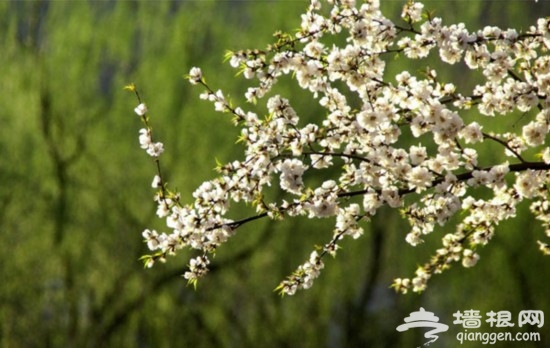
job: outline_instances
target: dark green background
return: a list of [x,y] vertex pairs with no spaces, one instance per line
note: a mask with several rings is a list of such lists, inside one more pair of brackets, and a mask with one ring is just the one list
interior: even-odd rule
[[[144,270],[138,258],[147,251],[140,232],[147,227],[164,230],[164,223],[156,218],[150,185],[155,166],[138,145],[139,120],[132,110],[136,105],[135,97],[121,88],[129,82],[136,83],[149,106],[154,130],[167,149],[162,159],[167,181],[181,192],[185,203],[199,183],[214,176],[215,157],[224,162],[241,158],[242,147],[234,144],[239,131],[231,127],[228,117],[215,112],[182,77],[193,66],[200,66],[212,88],[222,88],[237,103],[261,113],[266,109],[241,103],[249,81],[234,77],[236,71],[222,62],[225,49],[263,48],[272,42],[272,32],[297,28],[308,1],[0,1],[0,347],[415,347],[425,343],[421,330],[395,331],[404,318],[421,306],[434,313],[450,327],[432,347],[457,347],[456,334],[463,329],[452,323],[454,312],[472,309],[487,311],[510,310],[515,317],[522,309],[540,309],[550,316],[548,259],[541,254],[535,241],[545,235],[523,204],[519,217],[500,226],[489,247],[479,250],[482,259],[472,270],[457,266],[431,280],[427,293],[398,296],[389,287],[394,277],[411,276],[417,265],[427,262],[446,230],[440,228],[422,245],[412,249],[404,240],[409,225],[394,211],[382,209],[358,241],[346,240],[336,259],[326,259],[326,268],[312,289],[281,299],[272,289],[307,258],[314,245],[330,240],[332,221],[300,219],[281,222],[259,221],[243,226],[235,237],[219,250],[210,273],[194,291],[181,276],[189,256],[186,252],[151,270]],[[549,1],[430,1],[425,4],[447,23],[465,22],[471,31],[488,24],[525,29],[540,16],[550,15]],[[317,102],[284,78],[277,91],[289,98],[304,120],[319,120]],[[441,76],[464,86],[474,85],[476,77],[464,74],[464,65],[444,69]],[[496,343],[497,347],[550,347],[549,323],[538,331],[544,342]],[[426,62],[390,61],[388,76],[404,69],[424,67]],[[397,20],[403,1],[382,1],[386,16]],[[500,127],[512,127],[517,116],[497,121]],[[478,331],[499,332],[484,322]],[[244,217],[251,211],[239,208],[236,214]],[[480,342],[464,344],[466,348],[483,346]],[[531,330],[515,326],[512,333]]]

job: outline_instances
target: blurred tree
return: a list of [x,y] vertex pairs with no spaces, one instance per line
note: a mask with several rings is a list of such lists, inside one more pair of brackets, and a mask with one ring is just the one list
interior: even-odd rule
[[[146,226],[164,227],[155,217],[149,186],[154,168],[137,147],[138,120],[128,110],[133,100],[121,91],[130,80],[141,86],[159,135],[169,150],[164,159],[168,181],[182,192],[192,192],[205,178],[212,177],[215,157],[224,162],[238,156],[239,150],[232,146],[238,134],[212,112],[210,106],[198,100],[181,76],[197,64],[238,101],[246,87],[246,81],[233,79],[234,70],[222,65],[223,50],[266,46],[275,30],[294,30],[308,1],[166,1],[160,2],[0,1],[0,65],[3,71],[0,80],[0,169],[0,270],[0,346],[5,347],[181,347],[313,346],[350,347],[367,345],[377,347],[418,345],[424,338],[397,333],[395,327],[422,304],[449,322],[454,311],[467,309],[494,310],[550,309],[545,289],[548,285],[548,268],[531,243],[519,233],[541,234],[540,228],[532,228],[529,215],[500,227],[498,244],[483,254],[483,261],[472,271],[457,269],[432,282],[429,294],[398,297],[388,287],[393,276],[410,272],[412,266],[437,240],[429,241],[419,250],[409,250],[404,244],[405,224],[387,210],[376,218],[358,243],[344,243],[345,251],[336,259],[327,261],[327,268],[313,290],[282,300],[272,291],[278,281],[296,266],[311,247],[312,238],[320,244],[331,236],[323,221],[298,220],[275,224],[265,220],[242,228],[225,250],[220,250],[211,268],[211,274],[194,292],[181,276],[185,269],[186,255],[150,273],[137,260],[146,250],[139,233]],[[445,19],[475,23],[488,21],[530,24],[545,8],[526,2],[427,2]],[[304,119],[316,118],[315,109],[306,101],[295,105]],[[281,84],[281,93],[299,97],[305,94],[290,83]],[[386,2],[387,12],[399,16],[401,2]],[[539,346],[548,346],[550,337],[544,337]],[[457,344],[452,337],[445,344],[450,347]]]

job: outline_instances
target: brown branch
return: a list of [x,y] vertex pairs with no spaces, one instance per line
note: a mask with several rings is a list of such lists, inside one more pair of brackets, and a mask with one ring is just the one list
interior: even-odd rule
[[[534,170],[550,170],[550,165],[543,162],[526,162],[528,161],[509,165],[510,172],[519,172],[531,169]],[[266,217],[269,213],[266,212],[245,218],[229,223],[210,227],[207,231],[210,231],[221,228],[225,226],[235,229],[246,223]],[[364,195],[373,189],[368,189],[345,192],[337,194],[338,198],[343,198]],[[474,171],[456,174],[457,181],[465,181],[471,179]],[[401,196],[415,192],[415,189],[399,189],[397,193]],[[431,187],[435,186],[441,183],[446,179],[443,178],[438,178],[432,182]],[[493,167],[484,167],[486,168],[476,169],[475,171],[488,171]],[[290,205],[289,208],[299,204],[299,202]],[[280,211],[284,213],[285,209]]]
[[[531,169],[534,170],[550,170],[550,165],[543,162],[523,162],[509,165],[510,172],[519,172]],[[370,191],[368,188],[363,190],[353,191],[338,194],[338,197],[351,197],[364,194]],[[465,181],[473,177],[473,171],[471,171],[455,175],[458,181]],[[416,191],[412,189],[401,189],[397,191],[399,195],[405,195]],[[432,182],[432,187],[443,182],[445,178],[440,178],[442,179],[437,179]],[[487,168],[478,169],[477,171],[488,171],[493,167],[485,167]]]

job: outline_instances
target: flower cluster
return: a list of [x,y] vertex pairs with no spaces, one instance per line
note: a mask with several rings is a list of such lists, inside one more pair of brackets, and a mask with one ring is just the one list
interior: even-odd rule
[[276,290],[278,290],[285,294],[292,295],[299,289],[309,289],[313,284],[314,279],[320,275],[320,271],[325,267],[320,254],[316,251],[313,251],[310,256],[309,260],[302,265],[286,280],[279,285]]
[[[241,129],[239,140],[244,146],[244,159],[217,166],[218,177],[202,184],[193,194],[194,202],[181,204],[179,194],[171,192],[163,183],[159,170],[152,186],[157,188],[158,216],[166,219],[169,234],[146,230],[143,234],[148,246],[155,254],[144,258],[148,266],[185,247],[198,250],[201,255],[191,260],[185,277],[193,284],[208,271],[209,255],[232,236],[240,225],[261,218],[282,219],[290,216],[334,219],[333,237],[276,288],[283,294],[293,294],[299,289],[309,288],[323,267],[322,257],[336,254],[341,240],[347,237],[358,238],[364,233],[362,223],[374,215],[382,205],[399,208],[412,227],[404,239],[413,246],[423,243],[423,238],[455,217],[461,218],[453,232],[442,236],[442,245],[428,262],[417,269],[413,278],[397,278],[392,286],[401,293],[423,291],[431,277],[458,262],[465,267],[473,267],[479,259],[478,249],[491,241],[500,222],[515,217],[517,204],[525,200],[531,200],[531,210],[550,236],[550,209],[548,186],[550,182],[550,149],[545,145],[550,126],[550,21],[543,18],[525,32],[489,27],[470,32],[463,23],[446,25],[441,18],[424,15],[424,5],[409,1],[402,10],[403,23],[394,23],[381,13],[378,0],[368,0],[359,5],[353,0],[328,0],[327,4],[313,0],[302,18],[301,28],[296,34],[276,33],[277,41],[265,50],[248,50],[228,53],[229,63],[254,83],[243,95],[253,104],[266,97],[267,112],[265,116],[233,106],[222,91],[212,89],[205,81],[199,67],[192,68],[188,77],[191,83],[205,88],[200,98],[213,103],[216,111],[231,115],[233,124]],[[386,66],[395,55],[408,59],[423,59],[436,50],[443,65],[463,62],[467,68],[480,72],[482,79],[471,91],[439,79],[437,70],[429,68],[420,75],[402,71],[393,78],[386,76]],[[284,74],[293,78],[327,112],[313,123],[303,122],[288,100],[271,91]],[[507,132],[492,131],[483,118],[502,118],[517,111],[527,114],[525,124]],[[141,103],[135,110],[148,126],[140,131],[140,146],[158,161],[163,144],[152,142],[146,116],[147,108]],[[255,209],[254,215],[240,220],[230,218],[231,202],[249,202]],[[338,169],[339,175],[318,185],[305,179],[306,173],[326,168]],[[280,201],[266,202],[262,191],[270,185],[279,185],[284,194]],[[482,145],[490,143],[499,149],[487,160],[482,154]],[[480,122],[470,122],[464,115],[478,113]],[[539,241],[541,251],[550,253],[549,244]],[[361,205],[350,197],[362,197]],[[477,195],[482,188],[488,195]]]

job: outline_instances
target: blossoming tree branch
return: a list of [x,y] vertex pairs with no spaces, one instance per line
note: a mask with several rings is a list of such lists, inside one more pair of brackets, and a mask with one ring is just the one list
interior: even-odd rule
[[[245,145],[243,159],[217,166],[217,177],[200,185],[192,195],[193,201],[185,204],[181,194],[169,188],[161,173],[160,157],[164,149],[163,144],[154,140],[147,109],[134,85],[126,86],[137,95],[139,104],[135,110],[144,124],[139,136],[140,145],[155,161],[157,170],[152,186],[156,189],[157,215],[165,220],[169,233],[146,229],[142,234],[152,254],[142,257],[148,268],[183,248],[196,249],[197,255],[189,261],[184,277],[193,285],[208,272],[210,258],[241,226],[262,218],[280,220],[303,216],[313,219],[328,219],[333,222],[333,236],[324,246],[318,247],[276,288],[283,294],[293,295],[297,290],[311,287],[323,268],[326,255],[335,256],[343,239],[362,237],[364,226],[382,205],[399,209],[411,225],[405,240],[415,247],[438,226],[453,221],[453,232],[442,236],[441,246],[411,277],[395,279],[392,287],[400,293],[425,291],[429,278],[456,263],[472,268],[480,258],[476,250],[490,242],[500,222],[515,217],[518,203],[529,200],[531,211],[550,237],[550,150],[545,141],[550,128],[550,24],[549,18],[540,19],[524,32],[492,27],[470,32],[462,23],[449,25],[425,11],[419,1],[404,4],[400,23],[393,23],[381,13],[378,0],[368,0],[360,4],[353,0],[312,0],[301,20],[301,27],[295,34],[275,33],[276,42],[265,49],[228,52],[228,62],[254,84],[246,92],[247,107],[234,106],[225,94],[208,84],[199,68],[193,67],[188,76],[189,82],[204,88],[201,98],[213,103],[216,111],[230,115],[232,124],[240,129],[240,142]],[[396,59],[420,60],[437,54],[442,65],[462,64],[464,69],[477,71],[481,81],[471,90],[440,80],[436,70],[428,68],[422,73],[401,72],[393,76],[386,76],[384,69]],[[283,74],[297,82],[325,111],[315,123],[305,124],[293,108],[291,100],[271,92]],[[304,174],[331,168],[338,174],[316,186],[306,181]],[[254,209],[247,218],[232,216],[231,203],[240,201],[248,203]],[[520,125],[499,132],[501,121],[523,112]],[[279,201],[269,201],[264,194],[268,186],[278,186],[285,194]],[[480,155],[481,147],[491,142],[497,150],[490,158]],[[265,99],[268,112],[262,116],[250,110]],[[550,245],[539,239],[538,244],[543,254],[550,254]],[[476,113],[478,122],[467,120],[466,113]],[[483,127],[483,117],[493,120]]]

